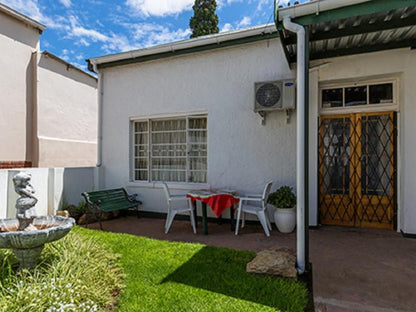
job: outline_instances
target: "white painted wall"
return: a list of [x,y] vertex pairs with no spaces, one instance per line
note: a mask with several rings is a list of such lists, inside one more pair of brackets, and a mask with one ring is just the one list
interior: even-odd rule
[[[415,86],[416,72],[416,51],[408,49],[396,50],[322,60],[318,63],[329,63],[311,72],[310,79],[311,87],[310,98],[310,112],[316,115],[311,117],[310,133],[312,139],[310,149],[312,159],[316,159],[315,164],[310,167],[310,185],[317,184],[317,169],[316,165],[317,159],[317,140],[312,137],[316,137],[317,125],[314,121],[317,117],[318,95],[317,91],[320,82],[326,82],[358,79],[388,77],[394,76],[399,78],[399,99],[400,107],[399,122],[400,126],[399,143],[400,148],[398,152],[400,165],[399,172],[399,185],[400,185],[398,202],[399,208],[398,212],[399,218],[398,230],[402,230],[406,233],[416,234],[416,191],[416,168],[415,164],[416,154],[415,135],[416,131],[416,90]],[[310,200],[311,215],[317,215],[317,191],[309,193],[316,198]],[[318,62],[311,64],[315,66]]]
[[95,189],[94,182],[94,175],[95,167],[85,167],[83,168],[42,168],[6,169],[0,169],[0,218],[14,218],[16,213],[15,209],[15,205],[18,194],[14,191],[13,178],[17,173],[22,171],[30,173],[32,177],[30,182],[35,189],[35,197],[37,197],[38,201],[35,207],[38,215],[54,215],[64,202],[68,204],[78,205],[80,201],[84,201],[81,197],[81,193],[85,191],[90,191]]
[[309,73],[309,98],[310,102],[309,109],[309,180],[309,203],[308,201],[309,209],[309,224],[312,226],[318,226],[318,207],[317,209],[318,201],[318,152],[318,137],[317,133],[318,129],[318,108],[317,101],[319,94],[319,70],[311,70]]
[[27,123],[32,121],[27,121],[27,108],[31,107],[33,99],[32,81],[33,71],[31,61],[32,52],[38,51],[39,47],[39,31],[1,12],[0,13],[0,95],[0,134],[0,147],[1,145],[0,161],[20,161],[29,160],[31,151],[27,151]]
[[38,63],[38,126],[39,148],[39,167],[64,167],[94,166],[96,162],[97,148],[97,79],[69,66],[63,62],[42,53]]
[[96,189],[94,182],[94,174],[98,168],[94,167],[83,167],[81,168],[65,168],[61,179],[63,186],[63,192],[62,197],[68,204],[77,205],[82,201],[83,202],[85,201],[81,194],[83,192],[92,191]]
[[8,217],[7,216],[8,196],[8,186],[7,188],[8,182],[8,171],[6,170],[0,170],[0,219]]
[[[132,192],[137,193],[143,202],[142,208],[147,211],[166,212],[166,204],[162,189],[155,184],[130,182],[129,173],[129,117],[154,117],[172,114],[185,114],[197,111],[208,113],[208,184],[215,188],[232,188],[241,193],[260,193],[268,180],[272,179],[275,183],[273,188],[283,185],[295,186],[296,172],[295,156],[296,150],[296,118],[294,113],[287,125],[285,112],[273,112],[267,115],[266,125],[261,125],[260,117],[254,111],[254,82],[293,78],[295,73],[289,69],[278,39],[238,46],[143,63],[104,69],[103,134],[103,159],[105,188],[125,187]],[[200,188],[207,185],[170,183],[179,192],[193,187]]]

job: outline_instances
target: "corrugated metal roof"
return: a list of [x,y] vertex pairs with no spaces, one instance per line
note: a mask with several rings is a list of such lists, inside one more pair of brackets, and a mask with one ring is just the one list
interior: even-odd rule
[[[309,56],[310,60],[354,54],[406,47],[416,47],[416,5],[416,1],[411,0],[407,1],[402,1],[403,7],[388,9],[385,1],[381,2],[386,10],[380,10],[374,13],[368,14],[361,14],[359,8],[355,13],[353,8],[349,7],[350,16],[343,18],[326,19],[322,21],[313,22],[313,16],[310,20],[312,22],[303,24],[309,32]],[[290,63],[296,61],[296,35],[280,27],[279,33]],[[334,16],[339,16],[339,8],[338,11]],[[291,20],[296,23],[297,17]],[[378,3],[374,0],[371,4]],[[328,15],[330,16],[331,12],[327,11]],[[364,3],[361,7],[368,4]]]

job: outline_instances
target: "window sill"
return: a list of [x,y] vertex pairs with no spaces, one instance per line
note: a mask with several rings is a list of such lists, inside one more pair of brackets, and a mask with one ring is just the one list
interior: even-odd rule
[[[210,185],[206,183],[196,183],[176,182],[166,182],[169,188],[169,189],[178,190],[182,190],[203,189],[209,189]],[[133,181],[129,181],[126,185],[130,188],[142,188],[157,189],[161,189],[162,187],[161,182],[149,182]]]

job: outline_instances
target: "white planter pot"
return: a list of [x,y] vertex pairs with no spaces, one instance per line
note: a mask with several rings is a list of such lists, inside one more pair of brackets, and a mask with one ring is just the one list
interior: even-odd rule
[[276,208],[274,214],[274,220],[277,227],[280,232],[284,233],[288,233],[292,232],[295,228],[296,224],[296,206],[292,208]]

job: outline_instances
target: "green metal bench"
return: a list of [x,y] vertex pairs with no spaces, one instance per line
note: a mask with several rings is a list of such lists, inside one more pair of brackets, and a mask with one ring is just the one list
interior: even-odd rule
[[87,212],[94,214],[97,218],[100,224],[100,229],[102,230],[101,216],[101,212],[110,212],[129,209],[133,209],[137,210],[137,217],[139,217],[139,205],[143,203],[136,199],[137,194],[129,195],[124,188],[119,188],[117,189],[112,189],[97,191],[88,192],[84,192],[81,194],[84,198],[86,202],[87,206]]

